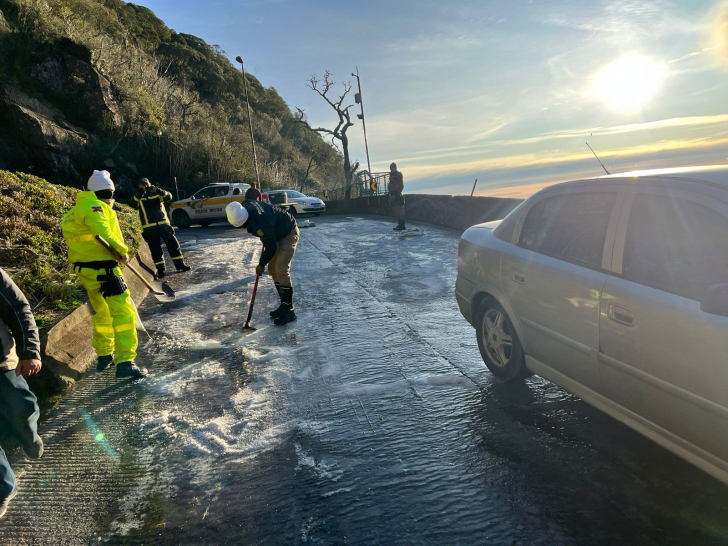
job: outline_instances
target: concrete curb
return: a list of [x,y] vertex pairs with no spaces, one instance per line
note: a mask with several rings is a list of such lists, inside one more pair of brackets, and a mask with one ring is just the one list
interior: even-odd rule
[[[89,303],[85,303],[64,318],[41,336],[41,348],[43,367],[41,374],[28,380],[35,393],[50,393],[67,389],[82,377],[95,357],[95,353],[91,345],[92,330],[91,317],[93,313]],[[148,294],[148,288],[131,272],[125,272],[124,277],[133,299],[138,306]],[[136,255],[131,262],[138,270],[143,271],[139,264],[140,258],[148,265],[153,263],[147,245],[142,242]]]
[[[407,220],[432,224],[457,229],[464,229],[473,225],[493,220],[502,219],[523,201],[519,199],[497,198],[493,197],[432,195],[426,194],[405,194],[406,203],[405,212]],[[388,202],[388,196],[384,195],[374,196],[327,202],[326,214],[372,214],[388,216],[393,216],[392,209]]]

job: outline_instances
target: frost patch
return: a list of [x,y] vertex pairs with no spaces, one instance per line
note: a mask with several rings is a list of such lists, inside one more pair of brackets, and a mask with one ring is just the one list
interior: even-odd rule
[[323,459],[317,463],[314,458],[306,453],[298,443],[295,443],[295,449],[298,460],[298,463],[294,470],[298,471],[307,468],[314,472],[317,477],[321,479],[326,479],[335,482],[339,480],[343,474],[343,470],[338,468],[338,463],[326,464]]

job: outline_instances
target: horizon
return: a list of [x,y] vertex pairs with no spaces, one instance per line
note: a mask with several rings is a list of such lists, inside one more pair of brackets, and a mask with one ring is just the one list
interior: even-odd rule
[[[476,194],[522,198],[549,184],[605,174],[586,145],[588,141],[610,172],[727,163],[726,92],[728,1],[611,0],[587,5],[571,0],[560,0],[544,5],[532,0],[479,2],[400,2],[394,5],[377,0],[364,5],[343,5],[317,0],[301,5],[285,0],[218,1],[202,4],[188,0],[144,0],[140,2],[176,31],[193,34],[221,47],[236,67],[235,56],[242,55],[247,69],[267,87],[274,87],[290,107],[304,109],[312,126],[334,126],[335,112],[305,84],[308,76],[330,70],[336,82],[351,81],[355,93],[357,80],[348,75],[359,69],[373,172],[385,172],[393,160],[404,174],[405,193],[469,194],[476,177]],[[355,125],[348,130],[351,157],[366,168],[363,134],[356,104],[351,111]]]

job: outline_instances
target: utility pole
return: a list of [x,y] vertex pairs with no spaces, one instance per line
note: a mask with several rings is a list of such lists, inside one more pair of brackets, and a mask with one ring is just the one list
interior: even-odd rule
[[243,77],[247,107],[252,150],[253,152],[257,184],[259,190],[262,191],[259,174],[257,160],[253,131],[251,110],[249,102],[248,92],[243,60],[241,56],[237,56],[236,61],[240,63]]
[[365,147],[367,159],[368,172],[370,179],[370,189],[373,184],[369,154],[368,149],[368,145],[365,121],[364,116],[363,102],[362,97],[361,84],[359,75],[358,71],[358,67],[356,67],[356,73],[352,73],[352,77],[356,77],[358,85],[358,93],[355,93],[355,103],[360,104],[361,110],[361,114],[357,114],[357,116],[362,122],[365,143]]

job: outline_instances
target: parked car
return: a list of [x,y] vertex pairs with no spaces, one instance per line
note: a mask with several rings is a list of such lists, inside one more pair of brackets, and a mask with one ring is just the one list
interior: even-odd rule
[[555,383],[728,484],[728,246],[728,166],[711,166],[620,174],[552,186],[524,201],[501,222],[484,223],[466,230],[459,241],[456,296],[462,315],[475,327],[479,349],[486,365],[496,377],[514,381],[535,373]]
[[277,199],[283,198],[280,194],[285,194],[285,202],[290,206],[289,210],[295,215],[311,214],[318,216],[325,211],[325,203],[320,199],[313,197],[309,197],[302,193],[294,190],[271,190],[267,192],[268,198],[272,204]]
[[246,190],[250,188],[250,184],[228,183],[215,183],[198,191],[189,198],[173,202],[170,207],[172,223],[179,228],[184,229],[196,224],[207,226],[214,222],[226,221],[225,206],[234,200],[243,202]]

